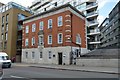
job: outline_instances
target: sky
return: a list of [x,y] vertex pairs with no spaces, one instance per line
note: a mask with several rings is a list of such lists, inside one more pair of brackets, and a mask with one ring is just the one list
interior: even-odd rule
[[[119,1],[120,1],[120,0],[102,0],[98,0],[98,10],[99,12],[98,21],[100,25],[102,21],[107,17],[108,17],[108,15],[113,8],[117,3]],[[15,2],[24,6],[27,7],[31,5],[33,4],[31,3],[35,0],[0,0],[0,2],[4,3],[5,4],[6,4],[11,1],[14,2]]]

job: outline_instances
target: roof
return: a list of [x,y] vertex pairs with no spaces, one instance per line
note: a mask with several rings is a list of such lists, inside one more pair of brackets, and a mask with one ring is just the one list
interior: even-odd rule
[[84,17],[86,16],[83,14],[75,8],[69,4],[67,2],[67,4],[54,8],[51,9],[41,13],[28,17],[22,21],[25,21],[33,18],[47,14],[51,12],[54,12],[63,8],[69,7]]

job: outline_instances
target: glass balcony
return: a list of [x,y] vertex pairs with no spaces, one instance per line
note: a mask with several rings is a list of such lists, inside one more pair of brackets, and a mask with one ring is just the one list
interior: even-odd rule
[[89,41],[89,44],[99,44],[102,43],[98,40],[99,41],[94,40]]
[[87,34],[90,35],[97,35],[101,33],[98,31],[89,31],[91,32]]
[[92,4],[87,5],[86,9],[88,9],[93,8],[98,6],[98,3],[90,3]]
[[95,21],[89,21],[89,27],[92,26],[98,25],[99,24],[97,20],[93,20]]
[[14,7],[24,11],[26,11],[30,13],[33,13],[31,10],[25,7],[18,4],[14,2],[9,2],[9,3],[3,6],[2,7],[0,10],[0,12],[4,12],[12,8],[14,8]]
[[95,16],[98,16],[98,11],[94,11],[94,12],[87,13],[86,17],[87,15],[87,18]]

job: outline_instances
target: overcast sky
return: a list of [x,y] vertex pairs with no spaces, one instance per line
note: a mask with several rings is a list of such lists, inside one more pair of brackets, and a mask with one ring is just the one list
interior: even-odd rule
[[[98,20],[100,24],[106,17],[107,17],[109,13],[117,3],[119,1],[120,1],[120,0],[102,0],[98,0],[99,8],[98,6],[99,15]],[[11,1],[14,2],[15,2],[22,5],[26,7],[30,6],[34,0],[0,0],[0,2],[4,3],[5,4],[6,4]]]

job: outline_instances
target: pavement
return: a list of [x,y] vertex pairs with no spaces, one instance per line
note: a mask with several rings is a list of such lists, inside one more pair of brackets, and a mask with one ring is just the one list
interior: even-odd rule
[[34,63],[36,64],[30,63],[13,63],[12,66],[20,66],[33,67],[40,68],[53,69],[63,70],[76,71],[90,72],[97,72],[102,73],[115,74],[120,74],[119,70],[120,68],[106,67],[91,67],[85,66],[71,65],[62,65],[48,64],[38,64]]

